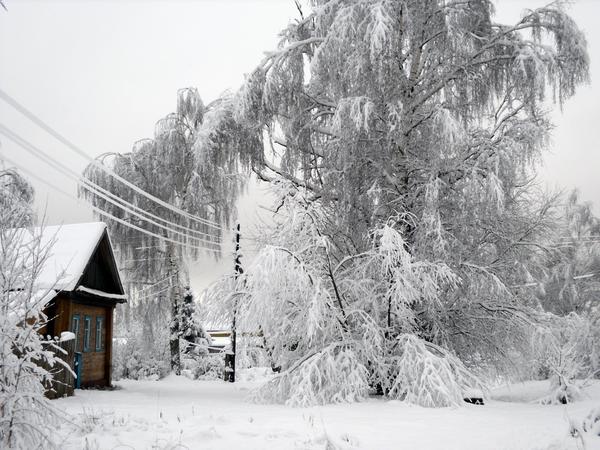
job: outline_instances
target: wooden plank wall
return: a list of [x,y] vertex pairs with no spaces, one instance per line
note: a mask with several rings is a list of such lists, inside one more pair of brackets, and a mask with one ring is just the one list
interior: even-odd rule
[[[111,385],[112,363],[113,305],[102,306],[86,304],[80,299],[75,300],[65,295],[58,295],[53,301],[51,307],[47,308],[47,312],[53,315],[48,317],[53,320],[46,329],[42,330],[42,334],[51,333],[59,338],[62,331],[71,331],[73,315],[78,314],[80,318],[79,332],[77,338],[77,347],[74,351],[82,353],[83,365],[82,387],[107,386]],[[96,351],[96,317],[103,317],[103,328],[102,337],[104,346],[102,350]],[[88,315],[91,319],[90,340],[89,351],[83,352],[84,328],[84,317]]]
[[[95,306],[72,303],[72,315],[80,315],[80,321],[77,351],[82,352],[83,358],[83,363],[82,386],[86,387],[93,386],[108,386],[107,379],[106,351],[109,342],[107,339],[107,326],[108,322],[107,311],[107,307]],[[100,351],[96,351],[96,318],[100,316],[103,320],[103,336],[104,348]],[[84,351],[84,319],[87,315],[91,318],[91,323],[89,347],[88,352]]]
[[105,375],[106,381],[106,386],[110,386],[112,382],[112,373],[113,369],[112,362],[112,349],[113,327],[113,319],[114,307],[106,307],[105,334],[105,363],[106,371]]

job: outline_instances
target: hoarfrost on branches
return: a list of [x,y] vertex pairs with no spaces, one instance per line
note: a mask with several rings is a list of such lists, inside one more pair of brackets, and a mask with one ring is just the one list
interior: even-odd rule
[[395,363],[398,369],[398,373],[390,390],[390,396],[427,407],[446,406],[460,406],[470,390],[480,386],[480,382],[469,371],[459,359],[444,349],[422,340],[411,334],[405,334],[398,337],[399,342],[400,354]]
[[[121,315],[144,311],[146,315],[139,319],[152,322],[149,326],[155,329],[170,323],[171,368],[178,374],[181,369],[179,344],[185,319],[181,315],[184,289],[189,283],[187,263],[196,260],[202,252],[218,256],[221,250],[222,226],[226,226],[235,212],[235,201],[244,186],[246,178],[239,170],[249,164],[248,159],[240,149],[253,142],[232,119],[231,99],[225,96],[205,106],[195,88],[179,89],[177,97],[177,110],[157,122],[154,137],[136,142],[130,153],[102,155],[96,163],[88,166],[84,173],[84,178],[93,182],[132,205],[154,216],[139,217],[131,207],[123,209],[123,201],[111,201],[84,182],[80,186],[80,193],[101,209],[120,219],[138,226],[166,239],[148,235],[115,220],[107,220],[132,302],[121,309],[133,309]],[[155,197],[201,219],[196,221],[175,212],[140,195],[99,168],[97,164],[103,164],[119,175]],[[120,321],[119,326],[124,334],[130,334],[126,324]],[[163,374],[162,365],[157,363],[154,372]],[[155,288],[148,288],[158,281],[169,279]],[[155,299],[170,298],[170,305]],[[160,351],[152,357],[157,360],[164,356]],[[147,307],[136,307],[139,301],[148,303]],[[153,312],[148,310],[151,305],[157,307]],[[147,354],[146,350],[139,349],[140,354]],[[165,333],[155,332],[164,338]],[[130,337],[135,340],[133,329]]]
[[[457,405],[466,389],[480,385],[456,356],[449,352],[410,333],[419,333],[418,319],[413,309],[435,310],[440,301],[438,294],[440,290],[456,283],[456,278],[445,264],[416,260],[406,251],[404,239],[393,227],[386,225],[374,232],[371,250],[334,263],[331,253],[331,241],[318,231],[328,216],[313,203],[307,202],[297,190],[294,195],[285,197],[279,213],[285,218],[268,241],[273,243],[286,242],[288,247],[267,245],[237,281],[233,293],[228,279],[207,296],[208,308],[221,313],[215,320],[225,317],[236,298],[238,332],[242,335],[260,334],[263,338],[263,348],[270,359],[271,366],[281,368],[281,373],[254,394],[256,401],[276,401],[295,406],[363,400],[372,387],[377,387],[393,398],[399,398],[426,406]],[[406,382],[417,383],[419,394],[407,387]],[[222,301],[229,291],[229,302]]]
[[[33,190],[16,172],[0,170],[0,447],[21,449],[41,447],[58,448],[56,429],[63,419],[62,414],[58,412],[44,394],[51,386],[53,369],[64,363],[51,350],[52,341],[45,341],[41,333],[47,321],[44,308],[54,294],[53,289],[39,286],[36,282],[53,243],[42,244],[40,228],[29,228],[33,215],[31,208]],[[10,183],[5,183],[6,178],[10,179]]]
[[[243,354],[259,348],[278,376],[256,393],[256,399],[301,405],[360,400],[371,390],[426,406],[458,405],[466,391],[482,386],[472,372],[497,371],[501,376],[520,371],[551,368],[567,380],[593,366],[593,356],[580,364],[579,351],[570,354],[569,368],[554,361],[572,338],[547,340],[556,344],[544,349],[531,344],[535,336],[555,336],[557,321],[571,321],[597,289],[593,278],[575,288],[581,270],[595,267],[595,251],[582,244],[579,231],[593,235],[595,228],[572,219],[588,217],[576,201],[567,212],[567,231],[575,243],[575,251],[557,251],[561,197],[538,190],[535,171],[550,138],[549,103],[563,104],[588,77],[589,64],[585,38],[559,1],[524,13],[512,26],[495,22],[492,1],[311,0],[308,11],[282,31],[279,48],[267,53],[239,90],[205,106],[194,90],[180,90],[177,112],[158,122],[154,139],[139,142],[130,154],[114,156],[112,169],[167,202],[217,223],[227,223],[249,170],[275,190],[274,226],[260,236],[266,245],[240,278],[222,280],[206,296],[213,323],[228,323],[234,310]],[[139,282],[155,278],[166,265],[167,275],[185,271],[182,246],[161,243],[112,224],[125,243],[117,244],[123,256],[150,262],[132,267],[131,279]],[[189,223],[117,186],[91,165],[85,175],[175,224],[209,234],[209,228]],[[180,294],[171,292],[171,354],[180,338]],[[89,192],[95,203],[119,217],[136,221]],[[181,234],[152,225],[148,227],[166,237],[181,239]],[[533,360],[523,369],[515,368],[515,355]],[[598,318],[591,310],[584,319],[588,325]]]
[[[539,192],[535,184],[535,168],[548,142],[551,125],[543,107],[554,100],[561,106],[589,76],[585,38],[559,2],[524,13],[515,25],[496,24],[491,1],[449,2],[358,1],[317,0],[310,2],[310,11],[282,31],[280,46],[265,57],[235,96],[233,117],[265,145],[252,147],[252,168],[259,178],[270,183],[280,193],[274,216],[280,219],[262,252],[239,283],[220,286],[214,298],[234,299],[246,331],[264,336],[264,351],[283,372],[270,384],[273,398],[297,404],[339,401],[324,383],[339,383],[345,400],[360,398],[368,387],[429,406],[456,404],[460,392],[476,382],[462,364],[508,370],[513,356],[528,349],[532,326],[539,322],[540,300],[535,290],[521,286],[545,283],[550,240],[554,232],[558,197]],[[350,376],[332,365],[342,354],[355,360],[357,372]],[[409,361],[422,369],[417,377],[404,372]],[[309,378],[299,385],[298,372]],[[360,384],[343,385],[349,379]]]

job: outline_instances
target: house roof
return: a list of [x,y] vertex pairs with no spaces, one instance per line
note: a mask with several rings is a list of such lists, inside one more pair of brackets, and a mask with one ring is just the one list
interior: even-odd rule
[[[40,236],[40,241],[43,248],[49,247],[48,256],[39,275],[36,280],[36,285],[41,289],[51,289],[57,292],[62,291],[77,291],[109,299],[125,301],[123,290],[112,251],[106,225],[101,222],[93,222],[50,226],[34,229],[33,236]],[[86,272],[90,270],[91,264],[97,252],[101,252],[104,264],[108,266],[109,271],[118,292],[105,292],[94,286],[83,286]]]

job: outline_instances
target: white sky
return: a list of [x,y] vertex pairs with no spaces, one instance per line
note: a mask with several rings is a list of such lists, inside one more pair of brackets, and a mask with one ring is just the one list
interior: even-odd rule
[[[9,12],[0,9],[0,87],[92,156],[107,152],[127,152],[136,140],[152,136],[155,122],[175,109],[177,88],[196,86],[206,104],[225,90],[237,88],[266,51],[276,46],[277,32],[298,15],[293,0],[93,1],[94,0],[49,1],[4,0]],[[600,89],[594,81],[600,69],[600,32],[597,21],[600,16],[600,0],[580,0],[571,7],[571,14],[587,34],[591,62],[592,84],[584,87],[566,104],[562,115],[556,112],[553,148],[546,158],[542,174],[549,185],[567,188],[579,187],[583,198],[600,205],[599,148],[595,127],[600,125]],[[87,161],[65,149],[0,101],[0,122],[80,173]],[[89,221],[93,217],[86,206],[53,191],[35,180],[31,180],[36,190],[37,205],[47,211],[47,223],[53,224]],[[75,184],[32,158],[2,137],[0,151],[41,176],[75,195]],[[193,283],[198,290],[230,268],[232,262],[226,258],[217,263],[209,259],[195,263]],[[497,4],[497,22],[515,22],[525,7],[535,7],[548,3],[540,0],[500,0]],[[263,193],[253,187],[240,206],[242,226],[248,228]]]

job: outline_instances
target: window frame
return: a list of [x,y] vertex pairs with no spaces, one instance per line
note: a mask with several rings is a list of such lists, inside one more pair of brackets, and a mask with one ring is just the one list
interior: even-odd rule
[[96,316],[95,340],[95,352],[99,352],[104,350],[104,342],[102,334],[104,328],[103,323],[104,325],[104,317],[100,316]]
[[92,331],[91,329],[92,325],[91,316],[87,315],[84,315],[84,325],[83,332],[84,330],[83,343],[83,352],[89,352],[90,350],[91,336]]
[[[78,351],[79,345],[79,340],[80,322],[81,322],[79,314],[73,314],[72,319],[71,326],[71,330],[75,335],[75,351]],[[76,327],[74,326],[76,323]]]

